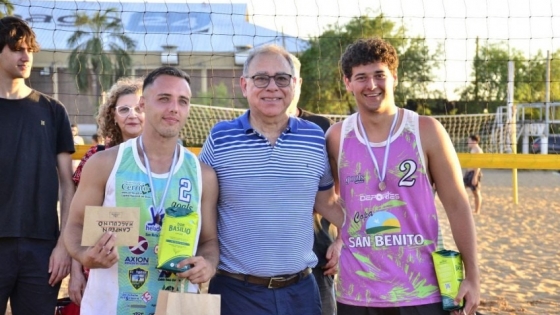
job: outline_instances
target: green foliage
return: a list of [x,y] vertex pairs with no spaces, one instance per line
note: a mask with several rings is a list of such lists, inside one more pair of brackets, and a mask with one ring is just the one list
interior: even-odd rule
[[[473,80],[465,89],[459,90],[462,101],[472,101],[476,103],[493,102],[502,102],[501,106],[506,105],[507,99],[508,69],[508,61],[514,61],[514,102],[519,103],[527,103],[544,102],[546,98],[546,57],[540,51],[530,59],[526,58],[521,51],[508,48],[507,43],[489,43],[479,48],[473,62]],[[560,101],[560,55],[560,50],[553,53],[551,57],[550,101]]]
[[227,86],[223,82],[217,85],[213,85],[209,91],[197,93],[197,96],[192,98],[191,102],[195,104],[208,105],[212,106],[225,107],[232,107],[232,98],[229,94]]
[[136,48],[136,44],[132,39],[125,35],[121,22],[117,17],[118,12],[113,7],[104,11],[95,12],[91,17],[83,13],[75,13],[76,20],[75,24],[78,28],[68,40],[68,45],[73,49],[68,59],[69,71],[74,74],[78,90],[83,93],[89,91],[91,79],[95,85],[95,94],[99,98],[103,90],[108,90],[113,83],[121,77],[129,75],[132,62],[130,54]]
[[375,17],[363,16],[355,17],[345,26],[331,25],[319,37],[311,39],[310,48],[303,53],[300,58],[302,64],[301,75],[303,83],[299,106],[318,113],[345,114],[353,112],[355,106],[353,97],[345,88],[342,72],[339,67],[339,60],[346,47],[359,38],[374,37],[381,37],[393,44],[399,54],[400,64],[398,70],[399,83],[395,92],[396,102],[403,105],[407,98],[428,97],[440,97],[443,93],[429,89],[429,84],[434,81],[433,70],[439,67],[439,57],[442,52],[439,45],[434,53],[431,53],[424,38],[407,36],[405,26],[396,28],[396,24],[381,14]]
[[414,98],[433,98],[435,99],[445,97],[441,91],[430,89],[429,84],[435,81],[435,77],[432,71],[439,68],[439,61],[442,54],[441,45],[439,45],[434,53],[430,55],[430,50],[424,38],[407,38],[404,35],[405,40],[401,40],[400,46],[395,46],[399,54],[399,65],[398,72],[399,84],[395,92],[395,102],[398,104],[405,104],[407,99]]
[[523,55],[520,51],[513,49],[509,50],[503,47],[501,43],[492,43],[479,48],[477,43],[477,52],[473,62],[473,80],[470,85],[461,91],[459,89],[461,100],[488,101],[501,100],[505,103],[507,99],[508,67],[508,61],[512,60],[516,62],[516,81],[519,82],[519,78],[517,74],[521,74],[526,71],[522,66]]
[[14,7],[10,0],[0,0],[0,18],[6,16],[12,15],[14,10]]

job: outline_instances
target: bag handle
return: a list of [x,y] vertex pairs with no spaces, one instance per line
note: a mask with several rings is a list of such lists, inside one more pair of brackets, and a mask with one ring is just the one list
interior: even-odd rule
[[[187,279],[183,278],[176,277],[176,279],[174,289],[175,292],[185,293],[185,283],[186,285],[186,289],[188,293],[188,288],[191,283]],[[197,288],[197,294],[200,294],[201,292],[201,285],[198,285]]]

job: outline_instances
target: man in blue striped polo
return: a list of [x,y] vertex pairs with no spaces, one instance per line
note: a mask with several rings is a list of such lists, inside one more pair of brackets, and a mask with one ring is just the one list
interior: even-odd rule
[[220,190],[218,206],[218,237],[220,245],[220,259],[217,275],[210,281],[209,292],[221,295],[222,313],[230,315],[244,314],[321,315],[321,304],[315,277],[310,276],[311,268],[317,264],[317,258],[313,251],[313,209],[339,228],[343,224],[344,214],[333,187],[333,181],[325,149],[324,132],[316,124],[288,115],[288,108],[293,99],[296,80],[294,76],[294,65],[288,52],[275,44],[256,48],[247,58],[240,81],[241,89],[249,104],[249,111],[234,120],[220,122],[213,127],[199,157],[201,161],[214,169],[218,177]]

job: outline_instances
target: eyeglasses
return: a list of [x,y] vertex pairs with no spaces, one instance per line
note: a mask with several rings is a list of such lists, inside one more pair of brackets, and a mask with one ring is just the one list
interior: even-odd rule
[[116,106],[116,112],[119,116],[126,117],[130,115],[132,111],[133,108],[135,112],[137,114],[141,114],[142,111],[141,111],[140,107],[137,106],[133,107],[126,105]]
[[254,84],[257,88],[266,88],[269,84],[272,77],[278,87],[286,87],[290,85],[291,80],[293,76],[289,74],[277,74],[273,76],[258,74],[260,75],[255,75],[251,77],[246,77],[253,80]]

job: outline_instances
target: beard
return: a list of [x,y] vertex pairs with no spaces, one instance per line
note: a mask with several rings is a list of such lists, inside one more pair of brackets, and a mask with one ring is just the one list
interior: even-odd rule
[[167,128],[162,128],[159,130],[158,131],[159,135],[164,138],[174,138],[179,136],[181,128],[169,127],[165,127]]

